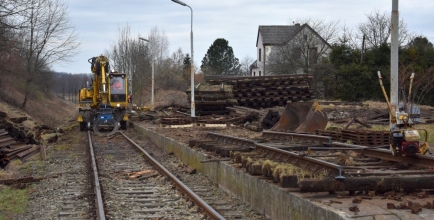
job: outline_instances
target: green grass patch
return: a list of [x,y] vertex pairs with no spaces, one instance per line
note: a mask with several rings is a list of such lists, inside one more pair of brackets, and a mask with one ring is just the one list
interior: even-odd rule
[[4,220],[11,219],[11,217],[15,214],[24,213],[26,206],[26,202],[29,197],[29,194],[30,190],[28,189],[10,189],[9,187],[3,188],[5,189],[0,190],[0,220]]
[[58,145],[57,147],[56,145],[56,150],[60,151],[63,150],[71,150],[74,148],[70,145]]
[[37,160],[30,160],[29,162],[23,163],[19,166],[19,170],[26,172],[30,172],[34,170],[38,171],[43,169],[45,167],[45,163],[43,161]]

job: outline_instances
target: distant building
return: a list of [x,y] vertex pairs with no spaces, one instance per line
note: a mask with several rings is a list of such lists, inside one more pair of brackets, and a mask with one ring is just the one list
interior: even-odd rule
[[331,45],[327,42],[314,30],[307,24],[297,24],[293,25],[260,25],[258,29],[257,40],[256,44],[257,50],[257,58],[255,62],[250,65],[250,75],[255,76],[259,76],[279,74],[300,74],[309,72],[311,66],[321,61],[322,58],[327,57],[331,50]]

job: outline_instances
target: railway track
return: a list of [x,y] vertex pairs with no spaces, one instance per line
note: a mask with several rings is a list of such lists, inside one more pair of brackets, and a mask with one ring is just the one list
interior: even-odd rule
[[252,140],[214,133],[207,133],[207,140],[191,141],[190,146],[194,146],[215,152],[221,156],[226,157],[231,156],[233,162],[238,163],[252,175],[261,175],[280,183],[282,187],[296,188],[301,192],[344,191],[352,192],[363,190],[385,191],[402,189],[409,190],[432,189],[434,188],[430,183],[434,180],[434,156],[419,155],[403,157],[393,156],[388,150],[381,147],[370,147],[337,142],[333,142],[331,137],[327,136],[293,133],[287,133],[264,131],[260,140]]
[[[225,219],[198,196],[156,161],[144,150],[137,151],[135,148],[141,148],[126,136],[116,135],[111,138],[95,136],[92,140],[89,133],[89,142],[94,150],[95,166],[94,165],[96,204],[98,219],[203,219],[205,215],[212,219]],[[101,189],[101,196],[97,191]]]
[[234,201],[230,196],[208,181],[202,180],[199,176],[186,173],[184,169],[178,169],[180,164],[169,164],[173,161],[166,156],[161,157],[165,162],[165,166],[151,156],[154,154],[160,154],[156,151],[149,153],[140,146],[155,147],[150,139],[140,137],[140,144],[136,143],[133,139],[122,132],[112,136],[96,136],[88,132],[89,152],[78,150],[70,159],[75,160],[74,171],[62,176],[62,181],[66,183],[66,188],[60,192],[63,203],[58,211],[58,219],[263,219],[262,215],[254,214],[247,206]]

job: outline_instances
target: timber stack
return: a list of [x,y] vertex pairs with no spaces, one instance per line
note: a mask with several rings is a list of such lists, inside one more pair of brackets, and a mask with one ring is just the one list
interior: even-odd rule
[[[237,102],[234,98],[233,93],[233,85],[200,85],[196,86],[194,95],[195,101],[195,106],[196,114],[199,115],[224,114],[228,114],[229,112],[226,107],[236,106]],[[188,96],[189,102],[191,99],[191,87],[186,92]]]
[[299,75],[284,75],[245,77],[221,76],[206,76],[205,79],[207,84],[214,85],[229,85],[233,86],[233,96],[238,105],[254,108],[284,106],[289,102],[309,101],[315,99],[314,90],[311,86],[313,81],[313,75],[301,74]]

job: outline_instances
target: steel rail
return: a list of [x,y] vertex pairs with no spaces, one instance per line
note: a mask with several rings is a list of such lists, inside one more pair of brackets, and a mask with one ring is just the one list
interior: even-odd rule
[[231,140],[227,142],[230,142],[232,144],[241,145],[239,146],[246,147],[255,148],[256,141],[250,140],[248,139],[231,136],[221,134],[210,132],[209,133],[208,131],[207,136],[214,140],[223,141],[221,142],[226,143],[228,139]]
[[343,166],[339,165],[307,156],[302,156],[293,152],[291,152],[279,149],[264,145],[265,144],[258,144],[257,142],[256,146],[256,150],[262,150],[271,152],[275,152],[279,154],[287,157],[287,162],[297,165],[304,164],[309,167],[310,166],[315,168],[311,168],[316,171],[320,168],[324,168],[331,172],[332,174],[336,175],[334,179],[346,179],[343,175]]
[[393,155],[390,150],[382,149],[374,149],[369,147],[358,145],[335,142],[333,142],[330,144],[334,146],[349,147],[348,150],[362,150],[363,155],[368,156],[379,158],[385,160],[394,161],[392,162],[406,163],[416,165],[431,167],[434,167],[434,156],[418,155],[396,156]]
[[206,214],[213,219],[226,219],[222,216],[215,210],[211,207],[195,193],[188,187],[183,183],[169,171],[151,156],[141,147],[131,139],[128,137],[122,132],[120,132],[127,140],[139,150],[143,153],[147,160],[148,160],[162,173],[173,181],[177,187],[191,199],[199,206],[203,209]]
[[95,155],[94,153],[90,131],[88,131],[88,139],[91,157],[92,166],[94,181],[94,186],[96,196],[95,200],[97,211],[96,215],[98,220],[105,220],[105,213],[104,209],[103,200],[101,192],[101,189],[98,177],[98,173],[96,164]]
[[282,137],[286,138],[297,139],[307,138],[311,140],[316,140],[321,141],[325,143],[331,143],[332,138],[329,136],[314,135],[310,134],[291,133],[280,132],[268,131],[263,131],[263,132],[262,136],[270,138],[277,137],[278,139]]

